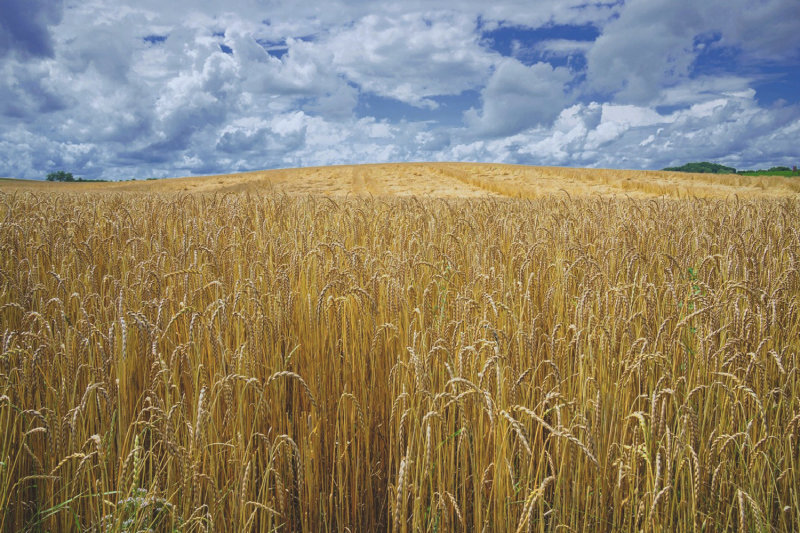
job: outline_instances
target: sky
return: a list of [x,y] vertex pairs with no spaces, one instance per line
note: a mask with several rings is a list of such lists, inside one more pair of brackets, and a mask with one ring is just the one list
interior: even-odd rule
[[366,0],[313,2],[302,0],[139,0],[133,3],[105,0],[0,0],[0,176],[41,179],[51,171],[64,170],[88,179],[141,179],[317,165],[418,161],[472,161],[581,167],[656,169],[693,161],[712,161],[741,169],[800,164],[800,0],[631,0],[622,2],[579,0],[459,0]]

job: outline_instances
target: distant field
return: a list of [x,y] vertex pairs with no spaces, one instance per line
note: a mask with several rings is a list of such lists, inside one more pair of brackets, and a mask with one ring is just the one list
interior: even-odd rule
[[800,177],[796,172],[791,171],[775,171],[763,170],[761,171],[744,171],[738,172],[738,175],[747,176],[771,176],[794,177]]
[[565,192],[571,195],[650,197],[731,197],[735,195],[746,197],[796,196],[800,194],[800,180],[774,176],[749,176],[702,174],[690,174],[679,172],[564,168],[468,163],[410,163],[300,168],[161,180],[106,183],[65,183],[14,181],[0,183],[1,190],[152,192],[255,193],[273,191],[295,194],[318,194],[332,196],[359,195],[371,196],[479,197],[488,195],[512,197],[534,198]]

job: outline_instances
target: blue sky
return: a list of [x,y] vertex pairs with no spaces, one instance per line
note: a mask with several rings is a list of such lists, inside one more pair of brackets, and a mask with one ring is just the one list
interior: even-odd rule
[[403,161],[485,161],[540,165],[656,169],[689,161],[710,160],[743,169],[800,163],[800,0],[635,0],[623,2],[574,0],[353,1],[305,2],[238,0],[106,1],[0,0],[0,176],[39,178],[61,168],[87,178],[124,179],[219,173],[294,166]]

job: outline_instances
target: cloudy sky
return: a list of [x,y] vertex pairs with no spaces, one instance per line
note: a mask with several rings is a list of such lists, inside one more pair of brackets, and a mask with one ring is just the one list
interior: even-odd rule
[[631,0],[622,2],[581,0],[339,1],[226,0],[140,0],[133,2],[102,0],[0,0],[0,176],[39,178],[60,168],[88,178],[129,179],[347,163],[418,161],[484,161],[545,165],[652,169],[707,159],[743,169],[800,163],[800,0]]

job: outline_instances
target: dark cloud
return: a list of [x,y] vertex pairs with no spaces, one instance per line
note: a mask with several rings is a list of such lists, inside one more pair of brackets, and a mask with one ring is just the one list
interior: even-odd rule
[[5,69],[0,69],[3,75],[0,79],[0,115],[15,119],[27,119],[32,116],[42,114],[50,114],[64,109],[68,107],[70,99],[60,88],[57,80],[53,80],[50,76],[47,68],[40,65],[34,65],[27,67],[14,62],[7,64]]
[[228,154],[240,154],[262,149],[267,146],[268,132],[267,130],[262,129],[257,131],[252,132],[239,130],[231,131],[227,131],[222,134],[216,144],[216,149]]
[[0,0],[0,58],[14,52],[22,57],[52,57],[54,53],[53,42],[50,32],[50,27],[60,22],[63,10],[63,0]]

